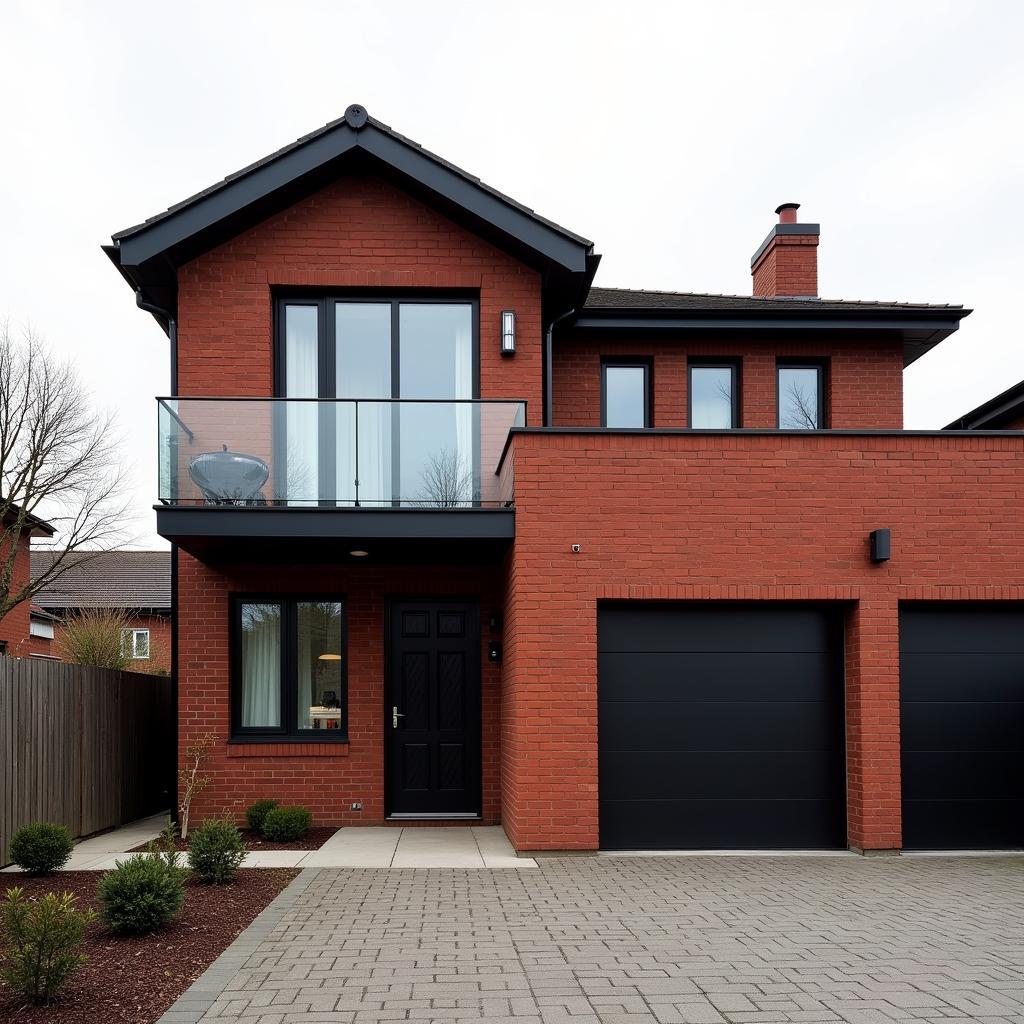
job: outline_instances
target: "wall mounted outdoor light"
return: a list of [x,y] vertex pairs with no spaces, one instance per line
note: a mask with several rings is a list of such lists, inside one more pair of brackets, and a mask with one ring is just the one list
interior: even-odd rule
[[872,561],[878,563],[890,560],[891,556],[891,531],[889,528],[872,530],[869,535],[870,543],[870,556]]
[[512,310],[504,310],[501,314],[501,353],[504,357],[514,355],[516,342],[516,313]]

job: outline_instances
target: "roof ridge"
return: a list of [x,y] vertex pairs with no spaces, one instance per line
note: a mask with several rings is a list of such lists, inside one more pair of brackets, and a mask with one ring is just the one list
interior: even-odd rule
[[718,293],[594,285],[590,290],[591,294],[595,292],[613,292],[643,295],[643,294],[695,298],[718,298],[770,303],[780,301],[791,302],[798,301],[810,304],[819,303],[842,303],[847,305],[920,307],[938,309],[964,309],[963,304],[917,302],[905,300],[870,300],[815,296],[770,296],[742,295],[734,293]]

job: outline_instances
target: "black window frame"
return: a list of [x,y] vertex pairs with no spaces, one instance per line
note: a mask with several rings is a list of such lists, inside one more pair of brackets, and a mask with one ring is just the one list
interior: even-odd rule
[[[401,355],[400,306],[405,305],[469,305],[471,314],[472,371],[471,402],[480,400],[480,293],[465,290],[425,289],[334,289],[278,288],[273,290],[273,390],[275,398],[285,399],[287,390],[285,339],[287,306],[308,306],[317,308],[318,408],[318,490],[321,506],[333,507],[336,460],[336,407],[333,399],[351,399],[355,396],[337,395],[336,350],[336,318],[331,312],[335,303],[389,305],[390,309],[391,371],[391,393],[388,399],[367,400],[398,402],[401,398]],[[274,492],[281,493],[281,481],[287,472],[287,442],[282,420],[283,408],[275,411]],[[473,407],[474,452],[480,450],[480,410]],[[474,465],[473,493],[475,502],[481,490],[478,465]],[[399,448],[393,451],[392,467],[393,479],[397,483]],[[392,428],[400,422],[398,406],[392,405]]]
[[473,351],[472,384],[472,400],[480,398],[480,301],[478,293],[466,291],[385,289],[378,291],[362,289],[274,289],[274,397],[285,398],[287,389],[285,349],[285,307],[289,305],[317,306],[318,313],[318,397],[324,399],[354,397],[336,394],[336,375],[335,318],[329,314],[334,303],[356,303],[386,305],[391,306],[391,400],[400,399],[400,347],[399,307],[404,304],[467,305],[471,306],[471,327]]
[[693,423],[693,408],[692,403],[693,389],[692,382],[694,369],[729,369],[731,373],[731,423],[729,429],[739,429],[741,425],[741,359],[734,357],[690,357],[687,362],[687,426],[691,429],[705,430],[724,429],[722,428],[696,427]]
[[[778,357],[776,361],[775,373],[776,419],[776,428],[788,430],[821,430],[828,429],[830,412],[827,400],[828,390],[829,362],[828,358],[818,358]],[[781,423],[781,401],[780,372],[784,369],[814,369],[817,373],[817,381],[818,425],[814,428],[805,428],[783,427]]]
[[[653,405],[653,357],[602,357],[600,361],[600,424],[603,429],[648,429],[653,427],[654,414]],[[644,370],[644,423],[642,428],[609,427],[607,423],[607,372],[608,368],[640,368]]]
[[[243,744],[264,743],[316,743],[349,742],[348,672],[348,600],[344,594],[326,594],[234,593],[229,596],[230,721],[231,725],[230,742]],[[319,603],[341,603],[341,676],[338,696],[341,722],[337,730],[298,730],[297,675],[298,604]],[[242,656],[242,606],[248,604],[277,604],[281,606],[281,714],[279,727],[245,727],[241,726],[242,690],[241,660]]]

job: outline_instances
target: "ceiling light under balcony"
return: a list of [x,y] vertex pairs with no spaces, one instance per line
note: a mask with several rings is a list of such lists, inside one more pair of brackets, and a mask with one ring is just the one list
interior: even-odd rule
[[360,549],[356,549],[349,552],[350,556],[357,558],[363,558],[368,556],[369,552],[365,550]]

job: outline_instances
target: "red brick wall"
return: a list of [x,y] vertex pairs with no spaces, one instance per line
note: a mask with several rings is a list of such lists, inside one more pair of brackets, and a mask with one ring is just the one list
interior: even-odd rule
[[[349,176],[187,264],[179,272],[179,395],[270,396],[273,392],[273,345],[271,288],[288,285],[338,289],[459,288],[480,293],[480,397],[528,400],[530,423],[540,424],[542,357],[539,274],[378,178]],[[517,351],[513,358],[500,357],[500,312],[509,307],[517,312]]]
[[[311,810],[316,825],[380,824],[384,817],[384,613],[386,596],[428,593],[432,596],[478,597],[481,619],[483,819],[491,824],[500,818],[498,713],[500,668],[487,660],[488,619],[500,611],[499,569],[418,566],[413,568],[356,566],[234,567],[224,573],[203,565],[183,552],[179,554],[179,634],[180,712],[179,763],[187,746],[209,732],[218,740],[205,768],[213,781],[193,807],[193,822],[224,810],[239,818],[248,804],[264,796],[303,804]],[[326,594],[345,596],[348,619],[348,676],[349,744],[269,744],[229,746],[229,594],[235,592]],[[362,801],[363,812],[350,811],[352,801]]]
[[[850,842],[857,847],[888,848],[900,846],[898,608],[899,600],[1023,600],[1024,438],[960,435],[920,436],[634,435],[598,434],[519,435],[514,438],[517,538],[508,569],[502,728],[502,821],[518,849],[593,848],[598,841],[596,607],[601,599],[784,600],[840,601],[848,609],[846,658]],[[893,559],[877,566],[868,559],[868,532],[881,526],[893,530]]]
[[[150,630],[150,658],[133,662],[128,665],[128,670],[146,673],[170,673],[171,637],[171,620],[169,615],[138,614],[130,617],[127,628],[146,628]],[[63,660],[62,645],[63,624],[57,620],[54,624],[54,640],[41,637],[31,637],[27,649],[30,653]]]
[[553,423],[560,426],[600,426],[600,361],[603,356],[648,356],[653,358],[653,422],[655,427],[687,427],[687,360],[691,357],[741,358],[741,427],[772,428],[776,426],[776,357],[826,358],[829,362],[827,408],[829,426],[837,428],[901,428],[903,424],[903,357],[901,344],[880,339],[849,342],[771,344],[766,342],[724,342],[711,338],[640,339],[612,342],[578,337],[562,337],[555,340],[553,359]]
[[[26,657],[29,651],[30,619],[30,601],[23,601],[0,620],[0,640],[7,640],[7,655],[15,657]],[[15,592],[26,585],[29,579],[30,539],[26,533],[20,537],[14,564],[10,591]],[[5,551],[0,551],[0,555],[5,560],[9,548]]]

